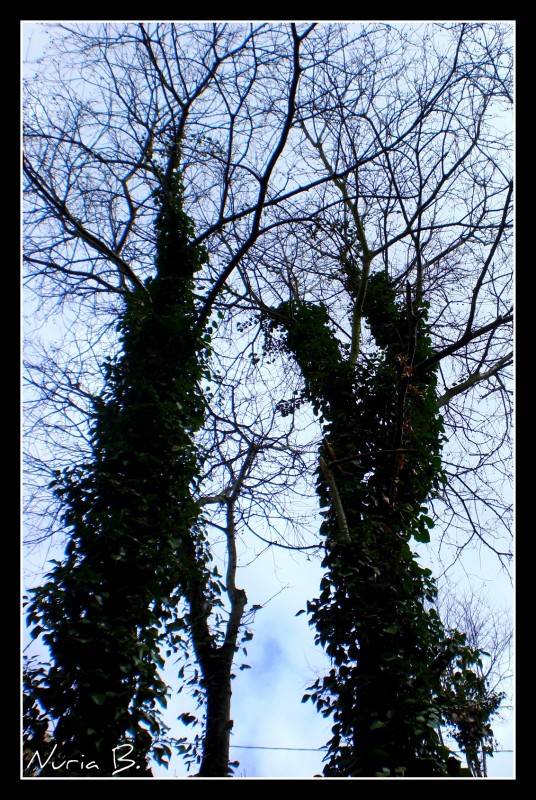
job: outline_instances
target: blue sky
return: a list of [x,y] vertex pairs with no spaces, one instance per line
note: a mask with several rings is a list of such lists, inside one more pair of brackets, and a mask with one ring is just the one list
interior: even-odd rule
[[[233,716],[232,757],[241,762],[236,776],[249,778],[268,777],[308,778],[322,770],[322,747],[330,736],[330,722],[317,713],[311,703],[300,703],[306,688],[327,665],[326,657],[314,644],[314,631],[308,626],[306,614],[295,616],[317,592],[321,573],[319,562],[272,549],[265,552],[245,568],[238,570],[237,585],[245,589],[250,603],[263,606],[251,626],[255,637],[247,644],[248,654],[243,660],[253,668],[237,672],[233,690]],[[475,553],[468,555],[451,571],[451,576],[498,602],[511,603],[512,593],[510,582],[504,574],[498,571],[496,561],[491,558],[488,563]],[[23,24],[22,35],[23,55],[31,61],[39,55],[45,40],[40,26],[31,22]],[[513,776],[513,757],[511,752],[498,752],[488,764],[490,778],[508,778]],[[513,750],[512,721],[493,725],[502,751]],[[32,568],[59,554],[45,543],[38,552],[28,557]],[[169,719],[190,708],[184,694],[170,701]],[[179,759],[172,762],[169,772],[157,770],[156,775],[181,777],[186,774]],[[177,721],[176,736],[190,731]]]

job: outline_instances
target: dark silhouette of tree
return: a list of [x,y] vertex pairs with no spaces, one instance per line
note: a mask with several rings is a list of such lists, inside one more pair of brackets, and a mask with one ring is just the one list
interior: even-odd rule
[[493,755],[495,748],[494,734],[490,723],[493,717],[510,708],[505,702],[510,697],[512,678],[512,659],[513,627],[509,610],[497,604],[487,596],[459,595],[448,587],[441,587],[438,596],[438,606],[442,621],[446,628],[464,630],[468,645],[481,653],[474,675],[466,685],[448,668],[444,677],[448,695],[453,707],[450,716],[455,718],[454,724],[447,725],[447,733],[451,733],[465,756],[468,768],[474,777],[488,777],[488,756]]
[[[478,645],[444,626],[435,608],[435,583],[412,550],[412,540],[426,546],[435,521],[441,520],[441,545],[461,559],[465,548],[476,544],[508,566],[509,394],[512,313],[510,256],[512,188],[508,134],[511,74],[508,24],[488,23],[414,25],[152,24],[54,25],[48,65],[24,86],[25,266],[32,332],[28,340],[28,497],[33,541],[67,529],[66,555],[32,597],[29,618],[51,647],[51,668],[38,674],[31,690],[48,713],[61,749],[94,757],[130,741],[147,771],[150,756],[166,763],[171,741],[154,703],[167,699],[159,670],[171,652],[193,666],[192,691],[205,710],[201,749],[178,742],[201,776],[228,776],[232,666],[240,644],[249,640],[246,593],[236,586],[239,540],[322,553],[325,578],[307,609],[334,668],[310,690],[319,709],[334,719],[326,775],[453,775],[456,769],[437,729],[452,722],[452,676],[463,675],[464,698],[480,676]],[[319,537],[298,511],[298,500],[313,495],[315,481],[323,518]],[[63,348],[39,338],[39,324],[61,319]],[[220,539],[225,548],[226,575],[220,575],[211,559]],[[78,722],[90,714],[96,723],[83,729]]]

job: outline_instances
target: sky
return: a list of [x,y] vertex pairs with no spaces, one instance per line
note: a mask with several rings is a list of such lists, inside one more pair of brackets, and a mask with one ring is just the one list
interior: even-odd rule
[[[281,563],[275,565],[270,551],[237,576],[237,585],[245,588],[250,604],[263,604],[273,593],[278,582],[284,589],[258,613],[251,628],[255,637],[248,644],[248,655],[244,659],[253,669],[238,672],[233,689],[233,705],[232,716],[234,720],[231,757],[241,762],[236,774],[240,777],[308,777],[322,771],[322,752],[306,752],[295,750],[248,750],[239,746],[255,747],[322,748],[329,739],[331,724],[316,711],[310,701],[301,704],[301,699],[308,685],[327,669],[328,661],[323,652],[314,645],[314,631],[307,623],[307,614],[295,615],[304,605],[304,599],[316,597],[322,572],[318,562],[303,563],[303,559],[278,559]],[[503,752],[495,754],[488,764],[489,777],[513,777],[513,753]],[[490,569],[481,590],[483,595],[495,600],[503,592],[508,595],[508,583]],[[501,750],[513,750],[511,726],[495,723],[493,727]]]
[[[237,571],[237,586],[244,588],[250,605],[262,605],[249,627],[255,635],[247,645],[248,653],[242,660],[252,668],[238,671],[233,687],[232,714],[234,725],[231,741],[231,758],[240,762],[235,774],[239,778],[309,778],[322,771],[322,748],[330,737],[331,723],[317,712],[311,702],[302,703],[301,699],[307,688],[329,666],[326,657],[314,643],[314,630],[308,625],[307,614],[295,615],[317,594],[321,573],[319,561],[272,549]],[[485,563],[475,555],[465,559],[453,573],[460,582],[470,585],[485,598],[510,605],[512,594],[510,582],[498,569],[495,560]],[[490,778],[510,778],[514,775],[512,724],[508,721],[493,726],[502,751],[495,754],[488,764]],[[22,55],[30,61],[40,53],[44,40],[39,25],[24,23],[22,33]],[[58,556],[61,549],[46,544],[28,557],[27,567],[34,571],[47,559]],[[168,770],[155,768],[156,777],[185,777],[187,773],[181,759],[174,757]],[[170,721],[184,711],[193,709],[184,693],[170,700],[168,716]],[[174,735],[186,735],[191,731],[178,720]],[[26,652],[39,652],[39,644],[35,642]],[[168,677],[174,677],[171,664]],[[24,643],[29,642],[24,628]]]
[[[232,716],[234,724],[231,740],[231,759],[240,761],[234,776],[240,778],[309,778],[322,771],[323,748],[330,737],[331,723],[317,712],[311,702],[300,702],[308,686],[328,668],[328,661],[324,654],[314,643],[314,630],[307,624],[307,614],[296,615],[305,605],[305,601],[316,596],[322,572],[318,561],[304,561],[303,557],[279,557],[271,550],[262,555],[252,564],[237,571],[237,586],[245,588],[250,605],[264,606],[255,615],[254,622],[247,625],[255,637],[246,644],[248,656],[238,653],[236,665],[236,678],[233,682]],[[166,718],[177,738],[191,733],[191,728],[176,719],[184,711],[196,714],[194,702],[184,693],[170,698]],[[489,778],[508,778],[514,775],[513,752],[497,752],[488,763]],[[180,756],[173,756],[168,770],[155,765],[154,774],[158,778],[187,777],[188,771]],[[503,592],[507,594],[506,582],[491,570],[481,592],[494,600]],[[510,722],[503,724],[495,722],[493,729],[503,751],[513,750],[513,736]],[[165,675],[171,684],[176,672],[171,661]],[[239,670],[242,663],[250,665],[251,669]],[[47,557],[58,557],[62,552],[58,550]],[[41,649],[32,645],[28,652],[36,652]]]

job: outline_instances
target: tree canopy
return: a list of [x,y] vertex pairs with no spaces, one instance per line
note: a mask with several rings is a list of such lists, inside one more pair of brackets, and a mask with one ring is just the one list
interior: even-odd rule
[[[54,742],[71,767],[41,769],[41,774],[114,775],[114,764],[102,758],[122,746],[134,748],[141,777],[178,750],[201,777],[230,775],[231,691],[239,652],[254,635],[255,606],[248,600],[247,569],[236,570],[266,549],[321,560],[323,576],[316,598],[302,598],[317,640],[330,658],[330,669],[305,694],[333,724],[324,773],[329,776],[456,776],[463,768],[444,742],[442,730],[450,726],[473,775],[482,770],[480,751],[491,753],[491,726],[503,695],[487,680],[478,643],[438,611],[433,572],[420,556],[424,547],[448,565],[475,551],[508,571],[510,560],[510,446],[512,335],[511,24],[474,22],[441,24],[91,23],[50,25],[50,47],[24,85],[24,249],[26,310],[26,498],[29,546],[56,535],[66,552],[29,596],[28,621],[50,650],[50,664],[27,667],[26,751]],[[178,687],[189,687],[202,710],[202,725],[193,741],[168,729],[162,710],[171,692],[161,671],[176,660]]]

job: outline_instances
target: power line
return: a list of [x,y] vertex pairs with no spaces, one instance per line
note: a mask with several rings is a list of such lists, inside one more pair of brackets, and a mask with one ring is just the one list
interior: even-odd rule
[[[277,751],[296,751],[319,752],[327,749],[326,745],[320,748],[282,747],[262,746],[248,746],[231,744],[230,747],[240,749],[270,750]],[[494,750],[494,753],[512,753],[515,751],[506,749],[504,750]]]
[[292,751],[302,751],[319,752],[327,749],[327,747],[315,748],[308,748],[286,747],[255,746],[249,746],[237,745],[231,744],[230,747],[241,749],[271,750]]

